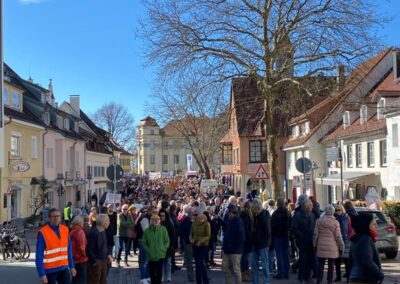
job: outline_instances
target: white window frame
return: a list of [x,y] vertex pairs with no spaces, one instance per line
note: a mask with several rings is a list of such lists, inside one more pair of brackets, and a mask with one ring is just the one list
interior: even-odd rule
[[368,142],[367,144],[367,148],[368,152],[367,153],[368,167],[374,167],[375,165],[375,147],[374,142]]
[[3,101],[4,105],[10,106],[9,105],[9,100],[8,89],[9,88],[5,87],[3,89]]
[[362,105],[360,109],[360,123],[363,124],[367,122],[368,118],[368,109],[366,105]]
[[162,164],[164,165],[168,165],[168,155],[163,155],[162,158]]
[[[382,167],[386,167],[387,165],[387,141],[385,140],[381,140],[379,144],[380,148],[380,166]],[[382,146],[385,145],[385,147]]]
[[[21,97],[20,93],[19,93],[15,91],[13,91],[12,94],[12,102],[11,106],[14,108],[19,109],[21,108]],[[15,104],[16,101],[19,104]],[[14,99],[17,98],[17,100]]]
[[304,135],[307,135],[310,131],[310,122],[308,121],[307,120],[304,124]]
[[383,111],[384,113],[385,105],[385,100],[386,99],[382,98],[378,101],[377,108],[377,119],[380,120],[384,118]]
[[61,129],[63,128],[63,118],[61,116],[57,116],[57,127]]
[[155,156],[156,155],[152,154],[150,156],[150,165],[155,165]]
[[64,121],[64,129],[70,130],[69,129],[69,120],[65,118]]
[[350,113],[349,111],[345,111],[343,115],[343,126],[345,129],[349,127],[350,125]]
[[[21,150],[21,135],[19,134],[13,134],[11,135],[10,148],[10,152],[11,156],[17,156],[17,157],[22,155]],[[13,148],[14,144],[16,147],[16,149]],[[15,139],[15,142],[12,141]]]
[[292,127],[292,137],[294,137],[294,138],[299,136],[299,127],[300,126],[296,125]]
[[399,143],[398,139],[399,141],[398,132],[398,124],[396,123],[394,124],[392,124],[392,146],[393,148],[397,148],[399,147]]
[[37,138],[36,136],[32,136],[31,139],[31,157],[32,159],[36,159],[38,157],[37,152]]
[[352,145],[347,145],[347,167],[349,168],[353,168],[353,158],[354,154],[353,149],[353,145],[351,144]]
[[46,168],[53,168],[54,164],[53,163],[53,152],[54,154],[53,148],[46,148]]
[[179,164],[179,156],[180,155],[176,154],[174,156],[174,162],[175,166],[177,164]]
[[362,144],[356,144],[356,166],[357,168],[361,168],[362,166]]

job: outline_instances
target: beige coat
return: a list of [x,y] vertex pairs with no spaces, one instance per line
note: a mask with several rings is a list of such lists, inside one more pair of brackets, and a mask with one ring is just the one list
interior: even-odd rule
[[324,216],[317,220],[314,232],[313,241],[314,248],[316,248],[317,257],[324,258],[337,258],[340,256],[338,251],[343,252],[344,248],[344,244],[342,239],[340,230],[340,226],[333,216],[324,215]]

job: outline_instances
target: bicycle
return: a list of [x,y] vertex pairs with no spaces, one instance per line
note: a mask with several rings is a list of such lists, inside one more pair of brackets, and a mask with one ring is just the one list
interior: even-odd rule
[[22,237],[18,236],[18,233],[16,232],[16,228],[6,224],[0,232],[0,246],[1,252],[3,256],[3,260],[5,261],[10,258],[18,260],[28,259],[30,255],[30,247],[27,241]]

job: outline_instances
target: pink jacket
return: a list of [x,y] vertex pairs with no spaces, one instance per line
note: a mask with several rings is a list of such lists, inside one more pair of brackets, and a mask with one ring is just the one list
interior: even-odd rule
[[343,254],[344,248],[344,244],[341,235],[339,222],[332,216],[324,215],[323,217],[317,220],[314,232],[313,241],[314,248],[316,248],[317,257],[324,258],[338,258],[340,250]]

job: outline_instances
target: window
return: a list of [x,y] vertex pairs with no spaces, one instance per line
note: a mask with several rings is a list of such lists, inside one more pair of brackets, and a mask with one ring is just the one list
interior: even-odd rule
[[154,130],[152,129],[150,129],[150,135],[154,135]]
[[68,119],[64,119],[64,129],[70,130],[69,129],[69,120]]
[[46,151],[46,167],[49,168],[53,168],[53,149],[51,148],[47,148]]
[[306,121],[303,125],[302,130],[302,134],[305,135],[309,133],[310,131],[310,125],[309,121]]
[[381,140],[380,143],[380,163],[381,167],[385,167],[387,164],[387,145],[386,140]]
[[383,98],[381,98],[378,103],[377,108],[377,116],[378,120],[383,119],[384,116],[383,115],[384,110],[385,106],[385,99]]
[[360,123],[363,124],[367,122],[367,107],[366,105],[362,105],[360,111]]
[[20,99],[20,94],[16,92],[13,92],[12,95],[12,105],[14,108],[18,108],[19,109],[21,104]]
[[36,136],[32,136],[31,143],[31,157],[34,159],[38,158],[37,157],[37,138]]
[[228,165],[232,164],[232,144],[224,144],[223,147],[223,159],[222,163],[226,165]]
[[43,120],[46,125],[49,125],[50,123],[50,114],[47,112],[46,111],[43,115]]
[[75,165],[73,165],[73,167],[78,168],[79,168],[79,151],[75,151],[75,158],[76,156],[75,161]]
[[70,167],[70,151],[68,148],[66,151],[66,168],[69,169]]
[[11,155],[14,156],[21,156],[21,138],[20,136],[12,135],[11,138]]
[[267,157],[267,148],[265,142],[261,141],[262,140],[259,140],[255,141],[249,141],[249,146],[250,150],[249,157],[250,163],[258,163],[263,162],[261,163],[266,163],[268,162]]
[[105,167],[101,167],[101,176],[104,177],[105,177]]
[[250,141],[250,162],[253,163],[261,162],[262,149],[261,148],[261,141]]
[[4,105],[9,105],[8,96],[8,88],[4,87],[3,92],[3,97]]
[[5,192],[3,195],[3,208],[7,208],[7,195]]
[[360,144],[356,144],[356,167],[362,167],[362,145]]
[[345,113],[343,115],[343,127],[346,128],[350,126],[350,115],[349,111],[345,111]]
[[155,165],[155,155],[150,155],[150,163],[151,165]]
[[174,155],[174,164],[179,164],[179,155]]
[[292,129],[292,137],[296,137],[299,136],[299,126],[295,125],[297,126],[293,126]]
[[374,167],[375,165],[375,161],[374,146],[374,142],[369,142],[368,144],[367,142],[368,154],[367,152],[368,156],[368,167]]
[[173,148],[176,150],[180,149],[179,148],[179,141],[175,140],[173,142]]
[[398,147],[398,124],[392,124],[392,147]]
[[165,141],[163,144],[163,149],[167,150],[169,147],[168,141]]
[[163,155],[163,164],[168,164],[168,155]]
[[347,145],[347,165],[349,168],[353,167],[353,145]]
[[89,178],[89,175],[92,175],[91,167],[89,166],[87,166],[87,175]]

